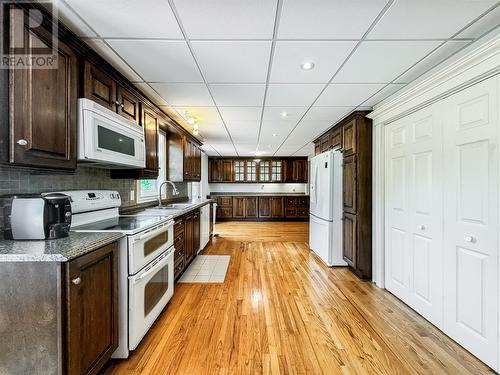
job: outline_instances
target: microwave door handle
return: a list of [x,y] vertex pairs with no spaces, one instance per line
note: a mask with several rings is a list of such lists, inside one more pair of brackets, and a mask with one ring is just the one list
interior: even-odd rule
[[155,264],[148,270],[144,272],[139,276],[135,278],[134,277],[133,283],[135,284],[142,280],[142,279],[146,277],[157,270],[165,265],[171,257],[173,252],[169,251],[164,255],[164,257],[163,258],[158,260],[156,264]]

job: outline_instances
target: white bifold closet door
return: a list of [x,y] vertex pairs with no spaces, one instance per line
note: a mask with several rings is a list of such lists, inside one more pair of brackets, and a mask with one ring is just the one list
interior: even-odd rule
[[498,272],[498,234],[499,230],[498,211],[498,199],[499,193],[498,176],[498,115],[499,109],[498,86],[499,81],[496,77],[482,82],[445,99],[444,123],[445,187],[444,193],[445,242],[444,293],[445,309],[444,331],[453,338],[493,368],[498,369],[498,311],[499,307]]
[[493,77],[387,125],[385,131],[385,205],[385,276],[386,288],[491,367],[498,370],[499,348],[498,344],[499,282],[498,276],[499,205],[498,118],[499,108],[498,87],[500,78]]
[[442,205],[442,148],[441,125],[435,112],[435,108],[427,108],[402,119],[386,127],[387,156],[386,165],[386,288],[396,295],[437,326],[442,327],[443,309],[442,300],[443,290]]

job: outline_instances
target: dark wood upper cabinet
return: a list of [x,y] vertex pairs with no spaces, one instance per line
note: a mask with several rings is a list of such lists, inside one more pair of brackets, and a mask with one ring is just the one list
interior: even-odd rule
[[220,181],[223,182],[232,182],[233,180],[233,164],[232,160],[222,160],[221,165],[221,177]]
[[148,107],[143,107],[143,120],[142,122],[144,130],[145,136],[146,161],[146,165],[143,171],[144,177],[154,178],[158,178],[158,131],[159,117],[157,113]]
[[66,346],[67,368],[64,372],[68,374],[97,374],[118,346],[118,266],[118,246],[114,243],[75,259],[64,265],[65,269],[66,321]]
[[183,144],[183,149],[184,161],[183,159],[184,166],[184,170],[183,174],[186,181],[201,181],[201,151],[198,145],[193,142],[185,137]]
[[115,80],[103,71],[88,61],[85,61],[84,76],[84,96],[87,98],[92,100],[113,111],[116,111],[117,97],[117,84]]
[[[18,69],[10,69],[9,74],[9,92],[10,122],[9,143],[1,142],[4,148],[2,155],[6,156],[4,161],[18,165],[40,168],[48,168],[72,170],[76,168],[76,141],[78,78],[78,55],[68,46],[60,40],[57,46],[57,69],[38,69],[34,68]],[[42,27],[30,29],[27,23],[22,30],[12,26],[10,30],[10,40],[23,38],[27,54],[29,46],[51,46],[52,34]],[[29,18],[25,17],[28,23]]]
[[293,168],[294,182],[303,183],[307,183],[308,179],[308,160],[294,160],[293,163]]
[[346,156],[357,152],[356,143],[357,145],[356,124],[356,120],[354,119],[347,123],[342,127],[343,151]]
[[140,99],[126,89],[119,85],[118,84],[117,93],[117,113],[135,123],[140,126],[140,119],[141,115],[140,110]]
[[342,148],[342,132],[340,128],[336,128],[331,132],[330,139],[330,147],[331,149],[335,149]]

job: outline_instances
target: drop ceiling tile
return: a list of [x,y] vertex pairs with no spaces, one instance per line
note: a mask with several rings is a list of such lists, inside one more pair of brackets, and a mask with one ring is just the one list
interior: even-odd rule
[[257,142],[257,139],[260,126],[260,121],[226,121],[225,123],[228,130],[234,143],[253,143],[254,147]]
[[302,121],[294,130],[290,135],[286,141],[293,144],[304,144],[313,141],[315,138],[328,129],[333,125],[331,121]]
[[57,16],[62,23],[73,31],[77,36],[82,37],[95,37],[98,35],[71,9],[70,9],[64,1],[60,0],[52,1],[58,12]]
[[265,88],[265,84],[211,84],[210,88],[217,106],[234,106],[238,107],[245,106],[261,106],[263,102]]
[[[278,41],[275,47],[270,82],[275,83],[327,83],[343,62],[357,43],[353,41],[324,41],[296,42]],[[307,62],[312,62],[315,64],[314,69],[308,70],[301,69],[301,64]]]
[[133,84],[138,87],[140,91],[141,91],[155,104],[161,106],[168,106],[168,102],[157,92],[150,86],[146,83],[141,82],[137,82]]
[[126,61],[148,82],[203,82],[202,78],[187,45],[185,41],[135,40],[125,40],[109,39],[105,41]]
[[286,107],[280,106],[276,107],[266,106],[264,110],[263,120],[267,122],[292,122],[297,123],[301,118],[309,107],[304,106],[302,107]]
[[372,107],[379,103],[393,94],[404,87],[406,85],[404,84],[389,84],[380,91],[363,103],[363,106],[367,106]]
[[329,107],[317,106],[315,105],[310,109],[304,117],[303,121],[329,121],[333,125],[355,109],[355,107]]
[[102,37],[135,38],[182,38],[182,34],[171,9],[167,1],[163,0],[95,0],[91,1],[73,0],[65,0],[73,9],[77,13]]
[[321,95],[315,104],[316,106],[335,107],[347,106],[348,107],[357,106],[381,89],[386,85],[382,84],[330,84]]
[[299,156],[314,156],[314,144],[312,143],[308,143],[308,144],[296,152],[294,155]]
[[266,150],[261,150],[259,147],[258,151],[255,143],[235,143],[235,146],[240,156],[256,156],[256,155],[259,150],[262,154],[260,155],[270,155],[270,152]]
[[439,45],[441,41],[369,41],[362,43],[343,67],[333,81],[336,83],[389,83],[395,78],[421,59]]
[[204,84],[190,83],[151,83],[151,85],[170,105],[177,106],[211,106],[214,104],[208,91],[208,90]]
[[196,0],[175,0],[174,3],[189,38],[194,39],[268,39],[272,38],[277,4],[276,0],[257,1],[253,0],[220,0],[216,1]]
[[496,0],[479,0],[475,1],[465,0],[434,0],[430,1],[398,0],[391,5],[391,6],[370,32],[368,36],[369,39],[418,39],[449,38],[463,27],[487,10],[496,3]]
[[478,38],[495,28],[500,26],[500,5],[485,15],[455,37],[459,38]]
[[193,117],[198,125],[209,123],[220,123],[222,122],[216,107],[214,106],[195,107],[195,106],[188,107],[184,106],[185,107],[174,107],[177,112],[186,120],[190,117]]
[[222,116],[225,121],[239,120],[244,121],[260,121],[262,112],[262,107],[258,106],[259,107],[218,107],[220,112]]
[[324,87],[324,84],[269,84],[266,101],[266,106],[310,106]]
[[278,35],[279,39],[354,39],[361,38],[371,24],[386,4],[388,0],[369,0],[347,1],[315,0],[303,1],[305,0],[284,0],[279,26]]
[[297,144],[297,145],[285,143],[276,153],[276,156],[310,156],[314,155],[314,145],[310,144],[306,146],[303,145],[305,144]]
[[207,82],[212,83],[265,83],[266,81],[271,46],[271,42],[240,41],[236,42],[230,41],[200,41],[191,43],[196,57],[200,65]]
[[406,72],[396,79],[395,82],[400,83],[407,83],[411,82],[417,78],[421,75],[439,64],[452,55],[456,52],[463,48],[471,42],[468,41],[448,41],[443,45],[433,52],[419,63],[412,67]]
[[85,42],[108,62],[126,77],[133,82],[141,82],[144,80],[111,49],[103,40],[99,39],[84,39]]
[[263,121],[259,143],[266,144],[271,144],[276,143],[281,144],[286,138],[291,131],[297,123],[297,121],[289,120],[283,120],[279,121]]
[[210,142],[210,145],[222,156],[235,156],[237,155],[234,147],[232,143],[228,142]]
[[199,132],[208,142],[213,143],[222,143],[231,142],[227,132],[225,128],[222,123],[205,123],[199,125]]

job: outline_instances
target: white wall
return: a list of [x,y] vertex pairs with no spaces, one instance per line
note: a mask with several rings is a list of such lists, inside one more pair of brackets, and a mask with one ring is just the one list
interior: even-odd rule
[[209,183],[210,192],[231,192],[272,193],[303,193],[307,192],[307,184],[301,183]]

